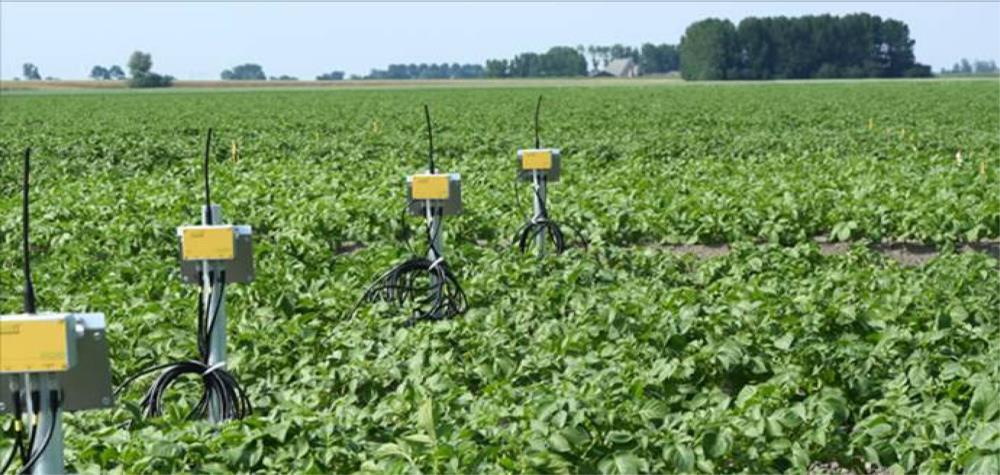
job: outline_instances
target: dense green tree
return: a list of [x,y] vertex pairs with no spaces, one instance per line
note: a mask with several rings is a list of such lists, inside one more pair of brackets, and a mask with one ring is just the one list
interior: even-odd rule
[[24,63],[22,67],[22,72],[25,80],[40,80],[42,79],[38,69],[34,64],[30,63]]
[[742,65],[740,72],[740,77],[748,79],[770,79],[774,74],[774,68],[777,51],[777,45],[772,37],[773,21],[768,18],[761,18],[749,17],[742,20],[737,29],[740,45],[740,57]]
[[998,68],[995,60],[991,60],[987,61],[983,60],[976,60],[974,63],[974,72],[977,74],[989,74],[998,72]]
[[574,48],[565,46],[557,46],[550,48],[547,52],[540,56],[541,68],[540,76],[570,77],[573,76],[585,76],[587,73],[587,62],[585,57]]
[[491,59],[486,61],[485,76],[492,78],[502,78],[509,77],[510,73],[509,68],[509,62],[504,59]]
[[641,74],[660,74],[678,70],[679,68],[679,54],[676,46],[667,44],[655,45],[651,43],[645,43],[640,48],[638,54],[638,60]]
[[710,19],[690,25],[681,43],[682,74],[689,79],[762,79],[809,78],[930,76],[930,67],[916,63],[908,26],[901,21],[860,13],[840,17],[825,15],[796,17],[744,18],[733,33],[727,21]]
[[640,51],[632,47],[619,44],[615,44],[610,47],[610,59],[629,58],[639,62]]
[[222,80],[266,80],[267,78],[261,66],[253,63],[247,63],[236,66],[231,69],[224,70],[220,75]]
[[510,75],[514,77],[531,77],[540,76],[541,68],[541,61],[538,54],[529,52],[520,54],[514,57],[510,65]]
[[90,78],[97,80],[110,80],[110,73],[108,69],[103,67],[99,65],[94,65],[90,73]]
[[111,79],[116,80],[120,80],[125,78],[125,74],[121,67],[117,65],[112,65],[108,70],[108,74]]
[[153,64],[151,54],[139,51],[135,51],[130,56],[127,65],[131,74],[129,82],[129,87],[138,88],[163,87],[168,87],[172,85],[174,77],[167,75],[162,75],[152,72],[151,69]]
[[969,61],[965,58],[962,58],[961,63],[961,67],[960,72],[964,74],[969,74],[973,72],[973,70],[972,66]]
[[127,66],[129,69],[131,76],[135,77],[151,72],[152,64],[151,54],[139,51],[135,51],[131,55],[128,61]]
[[128,83],[129,87],[138,88],[168,87],[172,85],[174,78],[169,75],[162,75],[152,72],[142,73],[136,76],[132,76]]
[[726,79],[728,75],[737,75],[738,59],[739,54],[738,49],[739,44],[735,27],[729,20],[711,18],[694,23],[687,28],[679,46],[681,65],[681,74],[685,79],[702,80],[715,80]]
[[333,71],[331,72],[322,74],[316,77],[316,81],[338,81],[344,79],[344,71]]

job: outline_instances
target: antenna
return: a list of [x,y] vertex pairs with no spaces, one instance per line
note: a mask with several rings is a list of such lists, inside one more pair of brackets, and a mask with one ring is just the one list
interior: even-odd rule
[[209,127],[205,144],[203,166],[205,197],[205,206],[207,218],[207,223],[212,223],[211,208],[210,188],[209,177],[209,163],[210,147],[213,133],[213,129]]
[[429,144],[428,156],[429,162],[429,172],[432,174],[436,173],[436,168],[434,162],[434,155],[433,138],[431,120],[428,105],[424,104],[424,109],[427,127],[427,132]]
[[536,149],[540,148],[539,127],[539,121],[540,107],[542,102],[542,98],[541,94],[538,98],[536,105],[535,118],[535,147]]
[[31,148],[27,147],[24,152],[23,185],[22,204],[22,219],[23,267],[25,282],[24,293],[23,310],[25,314],[34,314],[36,311],[36,299],[32,279],[30,267],[29,230],[30,226],[29,221],[29,186],[30,160]]

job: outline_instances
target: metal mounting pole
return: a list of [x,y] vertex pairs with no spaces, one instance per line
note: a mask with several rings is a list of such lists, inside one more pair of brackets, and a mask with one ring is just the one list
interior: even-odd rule
[[[444,254],[443,239],[443,217],[439,214],[434,212],[434,208],[432,207],[432,203],[429,199],[426,203],[427,217],[431,235],[431,245],[428,251],[428,258],[434,266],[438,258],[443,258]],[[432,274],[430,279],[432,288],[445,284],[443,282],[439,282],[436,276]]]
[[[534,208],[534,216],[532,220],[534,221],[542,217],[546,196],[546,180],[540,179],[538,170],[533,170],[534,194],[533,202]],[[537,251],[539,256],[544,256],[547,237],[547,230],[542,231],[535,236]]]
[[[430,223],[433,247],[428,254],[428,258],[433,261],[438,258],[443,257],[444,253],[443,240],[443,221],[441,216],[434,214],[430,219]],[[438,254],[436,256],[433,249],[436,249]]]
[[[206,290],[203,294],[205,300],[204,304],[209,316],[214,316],[212,327],[208,329],[210,335],[209,344],[209,358],[207,363],[211,367],[218,364],[224,366],[226,359],[226,345],[227,341],[226,328],[226,318],[225,295],[215,300],[214,296],[223,291],[224,282],[220,278],[224,267],[212,264],[208,261],[202,261],[203,268],[209,271],[203,273],[203,280],[202,284]],[[203,206],[203,225],[217,225],[223,223],[221,206],[212,204],[210,215],[208,207]],[[222,401],[217,398],[212,398],[209,405],[209,421],[217,423],[222,422]],[[209,272],[215,273],[215,284],[210,286],[209,279]],[[218,309],[212,304],[218,300]]]
[[[40,406],[39,410],[40,416],[37,422],[38,434],[32,451],[40,449],[48,438],[48,444],[44,452],[31,470],[34,475],[60,474],[65,472],[64,459],[64,447],[61,404],[53,408],[49,397],[51,390],[61,394],[61,389],[58,375],[51,373],[45,373],[34,377],[30,376],[40,396],[38,401]],[[51,438],[47,434],[51,426],[52,430]]]

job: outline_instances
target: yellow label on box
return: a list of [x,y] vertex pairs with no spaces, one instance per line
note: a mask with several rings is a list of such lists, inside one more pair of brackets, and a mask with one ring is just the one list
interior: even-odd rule
[[522,153],[522,169],[527,170],[550,170],[552,167],[552,154],[551,150],[524,150]]
[[182,229],[182,260],[230,260],[234,258],[235,234],[233,226],[203,226],[201,227],[188,227]]
[[6,373],[17,372],[55,372],[69,370],[68,355],[68,332],[65,319],[32,321],[27,319],[10,322],[0,322],[0,372]]
[[412,186],[411,197],[415,200],[447,200],[449,197],[449,175],[437,174],[435,175],[414,175],[412,178]]

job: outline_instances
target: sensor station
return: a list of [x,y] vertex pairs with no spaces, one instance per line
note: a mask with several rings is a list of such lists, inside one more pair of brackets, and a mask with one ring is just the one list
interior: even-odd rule
[[552,240],[557,254],[562,253],[566,247],[564,235],[558,224],[549,218],[546,206],[547,192],[547,184],[559,181],[561,171],[561,154],[559,149],[541,148],[539,133],[539,117],[542,99],[540,95],[536,104],[535,119],[535,148],[517,150],[517,179],[532,183],[533,195],[533,214],[518,231],[515,240],[521,252],[526,252],[533,244],[539,256],[545,255],[548,238]]
[[428,248],[427,258],[412,258],[394,267],[379,277],[366,291],[352,312],[352,316],[364,302],[389,301],[401,305],[408,301],[416,302],[417,307],[408,323],[424,320],[440,320],[462,314],[468,309],[464,292],[444,259],[443,217],[447,215],[458,215],[462,212],[461,189],[461,176],[456,173],[438,173],[434,160],[433,135],[429,109],[425,104],[424,109],[427,127],[429,147],[427,172],[408,176],[406,180],[406,212],[426,219]]
[[[16,419],[14,445],[0,470],[3,474],[14,461],[17,449],[21,448],[21,468],[18,473],[48,474],[64,472],[62,413],[66,411],[80,411],[113,407],[111,373],[105,334],[106,327],[104,315],[100,313],[36,313],[36,301],[30,267],[29,240],[29,181],[31,148],[24,151],[22,210],[23,267],[25,280],[24,308],[21,314],[0,316],[0,413],[11,413]],[[31,427],[26,449],[24,427]],[[26,415],[31,420],[30,424],[21,423]]]
[[162,371],[140,402],[145,416],[161,416],[163,393],[180,377],[186,374],[198,374],[203,383],[203,395],[188,417],[205,417],[216,423],[231,419],[240,419],[252,412],[249,400],[234,376],[226,368],[226,325],[225,288],[228,283],[247,283],[254,279],[252,232],[250,225],[224,225],[221,206],[211,203],[209,176],[209,156],[213,131],[209,128],[206,141],[203,164],[205,203],[202,207],[202,224],[178,227],[180,272],[183,282],[200,285],[198,328],[198,359],[147,368],[132,376],[122,385],[122,389],[138,378],[157,371]]

